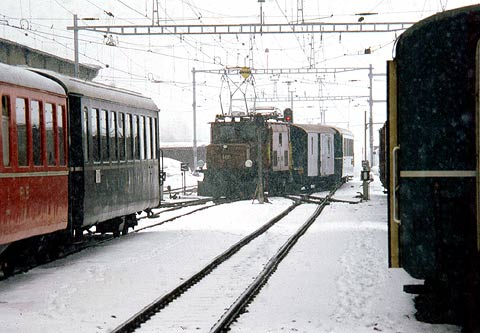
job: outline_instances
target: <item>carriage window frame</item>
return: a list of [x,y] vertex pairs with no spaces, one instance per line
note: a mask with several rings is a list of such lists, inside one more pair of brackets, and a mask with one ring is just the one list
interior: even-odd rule
[[132,131],[133,145],[134,149],[133,150],[133,154],[134,160],[140,160],[140,150],[139,129],[139,122],[138,115],[133,114],[135,115],[132,115]]
[[153,159],[157,159],[158,158],[157,153],[157,149],[158,145],[157,142],[158,134],[157,130],[158,126],[158,122],[157,118],[154,118],[154,121],[153,126],[154,126],[153,130],[153,134],[152,138],[153,142],[152,146],[153,150],[153,156],[152,154]]
[[109,138],[108,131],[109,131],[108,127],[109,123],[109,112],[105,109],[101,109],[99,115],[99,126],[100,154],[100,158],[103,163],[109,163],[110,159]]
[[61,104],[56,104],[56,131],[57,135],[58,157],[58,161],[60,166],[67,166],[67,153],[66,148],[67,150],[66,135],[66,110],[65,105]]
[[147,160],[151,159],[152,153],[151,148],[152,150],[151,141],[151,118],[149,117],[145,117],[145,153],[146,151],[145,157]]
[[140,155],[139,159],[144,161],[146,153],[145,155],[146,150],[145,147],[145,117],[143,116],[139,116],[139,125],[138,123],[139,131],[139,147]]
[[[57,164],[56,145],[57,147],[56,140],[56,120],[55,109],[54,104],[49,102],[45,102],[43,116],[44,116],[45,130],[46,144],[45,148],[46,152],[47,164],[49,166],[56,166]],[[49,122],[52,122],[50,127]]]
[[90,157],[90,147],[89,138],[91,133],[90,132],[89,123],[90,125],[89,110],[87,106],[86,105],[83,109],[83,136],[84,162],[88,162]]
[[43,107],[41,101],[34,99],[30,99],[30,128],[32,139],[32,145],[33,165],[36,167],[44,165],[44,151],[43,136],[44,132],[43,119]]
[[28,131],[28,99],[23,97],[15,97],[15,122],[16,136],[17,156],[16,160],[18,167],[29,167],[29,154]]
[[126,146],[127,142],[126,137],[126,120],[125,113],[121,112],[119,112],[117,118],[118,125],[117,128],[117,132],[118,146],[119,148],[118,153],[118,157],[121,162],[127,161]]
[[118,119],[117,112],[115,111],[110,111],[109,113],[108,128],[109,146],[110,156],[111,161],[116,162],[118,162],[119,158],[118,149]]
[[11,151],[10,146],[11,140],[10,136],[11,132],[10,126],[11,114],[11,100],[9,95],[2,95],[1,100],[1,127],[0,132],[1,130],[2,152],[2,159],[3,167],[10,167],[11,162],[11,158],[10,153]]
[[130,161],[134,159],[134,148],[133,127],[133,118],[131,114],[127,113],[124,115],[126,116],[125,121],[125,127],[126,149],[126,161]]
[[91,126],[92,148],[92,159],[94,163],[101,163],[101,154],[100,131],[100,110],[97,108],[92,108],[90,117],[91,121]]

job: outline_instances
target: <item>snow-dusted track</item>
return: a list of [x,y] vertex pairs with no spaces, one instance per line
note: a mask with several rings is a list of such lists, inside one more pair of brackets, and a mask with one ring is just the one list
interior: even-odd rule
[[[161,297],[143,309],[124,323],[116,328],[113,332],[130,332],[134,330],[149,332],[169,332],[189,330],[211,331],[218,332],[225,330],[236,317],[241,313],[267,280],[290,249],[320,214],[330,195],[320,204],[308,204],[302,205],[298,202],[293,205],[253,233],[246,237],[214,260],[206,267],[166,295]],[[310,216],[306,222],[304,216]]]
[[[84,236],[83,240],[73,243],[67,243],[63,244],[57,256],[45,258],[36,258],[35,253],[29,252],[25,255],[31,255],[31,258],[24,258],[25,263],[19,261],[13,272],[7,275],[0,273],[0,281],[14,275],[26,272],[40,265],[54,262],[55,260],[62,259],[91,247],[99,246],[116,238],[111,234],[90,234]],[[141,220],[149,218],[157,218],[166,213],[176,211],[174,215],[164,220],[152,224],[144,223],[133,232],[137,232],[179,219],[183,217],[221,204],[233,202],[235,200],[219,199],[214,201],[210,198],[201,199],[179,202],[174,205],[166,205],[166,209],[161,211],[153,212],[149,215],[141,216],[137,219]],[[195,208],[192,207],[202,205],[201,207]]]

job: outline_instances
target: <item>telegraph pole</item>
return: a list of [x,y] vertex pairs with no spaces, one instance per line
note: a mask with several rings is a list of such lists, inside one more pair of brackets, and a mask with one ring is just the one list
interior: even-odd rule
[[77,14],[74,14],[73,20],[74,26],[74,77],[77,78],[79,77],[79,50],[78,31],[78,19]]
[[193,110],[193,165],[194,163],[193,168],[194,172],[196,172],[197,166],[197,148],[196,127],[196,83],[195,68],[192,69],[193,83],[193,100],[192,104]]
[[370,64],[368,78],[369,76],[369,129],[370,151],[370,165],[373,166],[373,86],[372,88],[373,80],[373,69],[372,64]]
[[374,167],[374,163],[373,134],[373,104],[378,102],[383,103],[387,102],[385,101],[387,100],[374,100],[373,97],[373,77],[376,76],[381,76],[385,77],[387,75],[385,74],[373,74],[373,68],[371,64],[370,63],[368,76],[369,78],[369,102],[368,100],[369,106],[369,120],[368,124],[369,128],[369,135],[370,143],[369,147],[370,151],[369,159],[370,163],[370,167]]

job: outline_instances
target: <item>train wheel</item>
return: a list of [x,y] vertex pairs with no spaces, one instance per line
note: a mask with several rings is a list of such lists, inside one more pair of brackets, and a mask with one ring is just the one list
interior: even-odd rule
[[114,237],[118,237],[120,236],[123,229],[123,224],[121,224],[113,230],[113,235]]
[[128,233],[128,227],[129,229],[128,223],[124,222],[126,223],[123,223],[123,227],[121,233],[123,235],[129,234]]
[[13,275],[15,268],[15,266],[13,262],[7,258],[4,261],[0,262],[0,268],[3,273],[3,276],[6,277]]

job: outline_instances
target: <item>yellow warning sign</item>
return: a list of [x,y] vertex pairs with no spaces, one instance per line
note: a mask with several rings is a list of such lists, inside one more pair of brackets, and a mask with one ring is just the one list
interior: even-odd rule
[[247,79],[251,74],[251,69],[248,67],[242,67],[239,72],[241,76],[245,79]]

